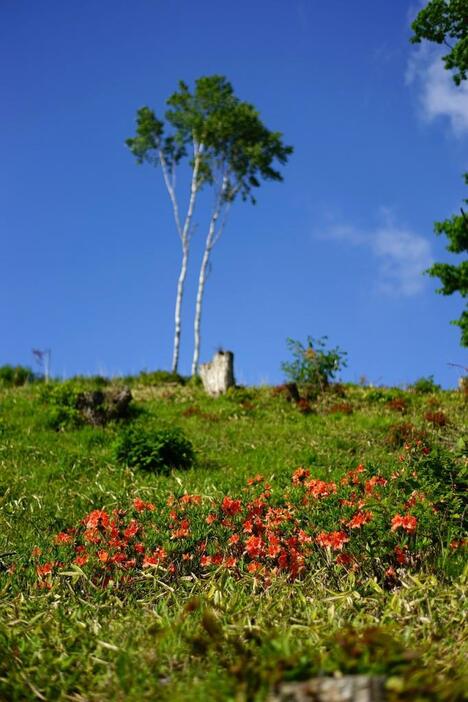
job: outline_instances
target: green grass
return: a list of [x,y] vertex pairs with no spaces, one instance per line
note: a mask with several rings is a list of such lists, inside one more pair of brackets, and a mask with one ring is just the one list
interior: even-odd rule
[[[162,476],[117,464],[112,447],[122,428],[117,422],[104,427],[69,426],[58,432],[51,428],[51,407],[41,385],[0,390],[0,553],[16,551],[4,560],[8,570],[0,573],[0,700],[112,700],[265,700],[270,687],[281,681],[340,671],[386,674],[390,700],[461,700],[466,686],[464,608],[466,576],[462,550],[450,548],[450,541],[461,539],[463,515],[462,493],[466,470],[466,401],[458,391],[431,394],[346,386],[344,399],[328,391],[306,415],[267,388],[241,389],[218,399],[208,398],[198,386],[167,383],[155,386],[146,383],[131,387],[138,411],[133,420],[148,429],[181,428],[196,453],[196,467]],[[300,466],[310,470],[312,478],[338,482],[350,470],[363,463],[367,472],[388,477],[401,467],[405,449],[395,444],[393,424],[411,423],[430,448],[428,456],[406,453],[408,480],[389,497],[377,497],[373,507],[376,526],[362,546],[362,565],[355,570],[336,566],[333,553],[315,546],[297,580],[281,572],[272,577],[246,571],[249,558],[241,556],[239,567],[231,571],[221,567],[201,568],[196,558],[171,576],[163,567],[137,569],[130,582],[116,578],[104,588],[89,564],[80,568],[69,558],[54,570],[50,589],[38,587],[37,565],[55,552],[54,535],[78,524],[93,509],[128,509],[136,497],[155,504],[155,511],[146,515],[148,539],[164,538],[177,559],[183,552],[169,535],[167,497],[193,493],[202,497],[202,506],[192,520],[197,537],[221,538],[222,531],[208,531],[204,516],[227,495],[244,499],[247,478],[260,473],[272,486],[272,504],[282,504],[284,492],[299,504],[299,498],[291,487],[291,474]],[[411,488],[423,489],[439,512],[419,506],[417,536],[403,536],[416,555],[392,580],[384,577],[386,539],[395,539],[388,519],[412,479]],[[296,509],[311,535],[317,518],[317,528],[340,529],[337,500],[333,497]],[[446,426],[434,426],[424,415],[442,410],[448,420]],[[387,405],[395,397],[405,400],[404,415]],[[352,414],[334,411],[343,401],[351,406]],[[31,556],[34,548],[43,550],[42,561]]]

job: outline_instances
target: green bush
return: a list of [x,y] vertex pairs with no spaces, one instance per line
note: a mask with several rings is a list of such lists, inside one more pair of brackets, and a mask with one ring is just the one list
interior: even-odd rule
[[167,429],[150,430],[138,425],[133,425],[121,433],[114,443],[113,448],[114,457],[119,462],[133,468],[137,468],[166,474],[172,469],[188,469],[194,464],[194,454],[192,445],[180,429],[171,428]]
[[293,355],[293,361],[282,363],[281,368],[290,381],[306,387],[309,399],[323,391],[335,377],[336,373],[346,366],[346,353],[338,347],[327,350],[326,345],[327,340],[326,336],[316,340],[309,336],[305,347],[300,341],[287,338],[287,344]]
[[429,376],[420,378],[408,387],[415,392],[421,394],[425,394],[434,393],[440,390],[442,387],[434,382],[434,375]]
[[77,408],[77,400],[79,395],[83,388],[82,385],[74,380],[70,380],[62,382],[55,382],[44,385],[41,390],[40,397],[43,402],[47,405],[47,416],[46,420],[47,426],[58,431],[67,427],[75,427],[80,426],[83,422],[80,413]]
[[171,383],[176,383],[181,385],[185,385],[186,379],[182,376],[173,372],[162,370],[157,370],[155,371],[142,371],[139,375],[126,378],[125,379],[126,384],[149,386],[156,386]]
[[7,364],[0,367],[0,387],[16,387],[24,385],[27,383],[35,382],[38,378],[30,368],[18,365],[14,366]]

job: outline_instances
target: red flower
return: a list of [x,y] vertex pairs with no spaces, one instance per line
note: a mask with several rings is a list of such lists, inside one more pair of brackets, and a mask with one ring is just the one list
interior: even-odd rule
[[335,550],[341,550],[344,544],[349,541],[349,537],[345,533],[341,531],[334,531],[332,532],[321,532],[316,538],[316,543],[323,547],[329,547]]
[[200,505],[201,503],[201,496],[197,495],[192,495],[184,494],[180,499],[180,503],[183,504],[193,504]]
[[397,514],[392,518],[391,525],[391,531],[394,531],[399,528],[403,529],[409,533],[413,533],[416,529],[417,525],[417,518],[413,516],[409,515],[401,515]]
[[85,526],[89,529],[94,529],[100,526],[106,528],[109,524],[109,515],[105,511],[99,510],[93,510],[84,520]]
[[68,543],[72,541],[72,535],[64,532],[61,532],[56,535],[55,539],[55,543],[58,544],[64,543]]
[[224,512],[229,515],[233,516],[237,514],[241,511],[241,501],[237,499],[233,499],[226,496],[223,500],[221,505]]
[[212,513],[211,513],[206,517],[205,522],[209,525],[217,521],[217,515]]
[[310,470],[300,467],[294,471],[292,478],[292,482],[294,485],[298,485],[304,483],[304,482],[310,475]]
[[394,549],[395,556],[398,563],[402,565],[406,564],[408,562],[407,551],[407,547],[406,545],[400,546],[396,545]]
[[133,501],[133,505],[136,510],[136,511],[141,512],[146,510],[150,511],[154,511],[155,510],[155,506],[153,503],[147,502],[139,498],[135,498]]
[[151,565],[157,565],[168,556],[163,548],[157,548],[151,556],[145,556],[143,563],[143,568]]
[[248,572],[252,573],[257,572],[262,569],[262,567],[260,563],[256,561],[253,561],[249,563],[247,567]]
[[239,535],[238,534],[234,534],[229,538],[228,543],[232,545],[238,543],[240,539]]
[[74,563],[79,566],[82,566],[86,564],[88,560],[88,556],[86,555],[81,555],[83,556],[78,556],[74,559],[73,563]]
[[36,566],[36,571],[39,577],[47,576],[47,575],[51,574],[54,566],[54,563],[48,563],[41,565]]
[[247,483],[249,486],[260,483],[264,480],[263,476],[259,474],[258,474],[255,476],[247,479]]
[[369,480],[365,481],[365,493],[368,495],[372,495],[375,485],[380,485],[385,486],[388,481],[384,478],[380,476],[376,475],[370,478]]
[[347,524],[348,527],[352,529],[359,528],[363,525],[371,521],[373,517],[373,513],[370,511],[358,511]]
[[337,492],[337,485],[333,482],[327,482],[320,480],[311,480],[304,484],[309,494],[310,494],[315,498],[321,498],[326,497],[332,494]]
[[349,554],[345,553],[341,553],[336,556],[335,562],[340,565],[349,566],[353,564],[354,562],[354,558]]
[[90,543],[95,543],[93,544],[99,543],[100,539],[100,535],[97,529],[95,528],[88,528],[83,534],[83,536],[84,540]]
[[280,542],[278,538],[274,535],[270,535],[268,541],[267,555],[272,558],[276,557],[280,552]]
[[263,545],[263,541],[261,536],[256,536],[252,535],[246,540],[245,545],[245,550],[248,555],[252,558],[258,557],[262,553]]
[[132,538],[137,534],[139,530],[139,526],[136,520],[131,520],[130,524],[128,526],[125,530],[124,533],[124,537],[128,540]]

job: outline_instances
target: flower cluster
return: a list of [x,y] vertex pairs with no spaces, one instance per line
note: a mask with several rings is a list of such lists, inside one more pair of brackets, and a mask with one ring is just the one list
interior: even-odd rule
[[[425,524],[441,518],[424,490],[414,489],[415,474],[411,466],[402,465],[388,477],[370,472],[360,463],[337,482],[311,476],[311,469],[300,467],[293,472],[289,489],[277,491],[260,475],[249,478],[240,495],[223,495],[217,498],[192,494],[172,495],[157,505],[136,497],[128,508],[109,511],[97,508],[84,517],[78,525],[55,534],[47,560],[37,547],[33,554],[40,587],[50,587],[55,573],[66,565],[84,569],[94,583],[105,585],[111,581],[129,582],[147,569],[158,569],[158,577],[174,578],[193,573],[202,574],[214,568],[229,569],[236,578],[248,571],[267,581],[281,574],[294,580],[316,566],[369,571],[396,582],[399,570],[417,562],[418,534],[422,533],[421,544],[430,542]],[[451,552],[459,548],[460,541],[452,541]]]

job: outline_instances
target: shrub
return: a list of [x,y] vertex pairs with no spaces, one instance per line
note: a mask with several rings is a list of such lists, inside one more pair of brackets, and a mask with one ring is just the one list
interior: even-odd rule
[[435,427],[442,427],[446,426],[448,421],[447,417],[443,411],[429,411],[424,414],[425,419]]
[[30,368],[18,365],[14,366],[7,364],[0,367],[0,387],[18,387],[38,380],[37,377]]
[[184,385],[187,380],[182,376],[173,372],[162,370],[157,370],[155,371],[143,371],[137,376],[126,379],[126,381],[130,382],[133,384],[147,386],[156,386],[173,383]]
[[281,368],[289,380],[306,387],[308,399],[312,399],[326,388],[339,370],[347,365],[345,358],[347,354],[337,347],[329,350],[326,349],[327,336],[316,340],[309,336],[305,347],[300,341],[287,338],[287,344],[293,355],[293,361],[282,363]]
[[403,422],[390,425],[387,431],[386,443],[393,448],[399,448],[407,444],[418,441],[426,445],[427,441],[426,433],[420,430],[410,422]]
[[192,445],[180,429],[171,428],[167,429],[152,430],[144,428],[139,425],[133,425],[121,433],[114,443],[113,448],[114,455],[117,461],[130,467],[166,474],[172,469],[188,469],[194,464],[194,454]]
[[434,382],[434,377],[435,376],[431,375],[426,377],[421,377],[408,387],[419,394],[425,394],[437,392],[442,387]]
[[341,403],[336,403],[329,407],[327,411],[330,414],[342,414],[351,415],[353,412],[353,408],[351,404],[347,402],[339,402]]
[[386,403],[388,408],[393,411],[398,412],[402,414],[406,413],[408,407],[407,402],[404,398],[395,398],[390,400]]

